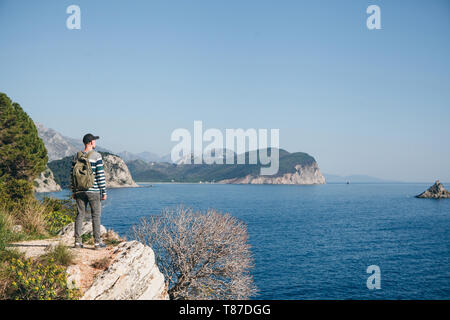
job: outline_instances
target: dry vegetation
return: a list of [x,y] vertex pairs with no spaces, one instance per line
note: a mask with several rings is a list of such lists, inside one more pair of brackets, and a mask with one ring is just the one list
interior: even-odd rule
[[246,226],[240,221],[228,214],[222,214],[212,209],[205,212],[194,211],[189,208],[179,207],[175,210],[164,209],[160,216],[152,216],[142,219],[138,226],[133,227],[134,235],[137,240],[149,245],[154,249],[158,266],[168,281],[169,289],[168,291],[171,299],[246,299],[255,295],[257,291],[250,273],[253,264]]

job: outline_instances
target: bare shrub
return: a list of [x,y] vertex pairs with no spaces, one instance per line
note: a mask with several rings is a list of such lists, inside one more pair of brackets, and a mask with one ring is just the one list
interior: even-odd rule
[[256,294],[257,290],[250,272],[253,265],[247,230],[245,224],[228,214],[222,214],[212,209],[206,212],[194,211],[190,208],[179,207],[175,209],[163,209],[161,215],[148,217],[141,219],[140,224],[133,227],[134,237],[139,241],[152,247],[155,252],[156,262],[168,282],[168,292],[171,299],[247,299]]
[[104,257],[102,258],[97,260],[92,263],[91,266],[94,268],[102,270],[106,270],[109,266],[111,262],[111,261],[110,257]]

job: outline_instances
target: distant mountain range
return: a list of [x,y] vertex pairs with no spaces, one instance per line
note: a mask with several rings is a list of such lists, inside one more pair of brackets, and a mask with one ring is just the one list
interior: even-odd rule
[[[84,148],[82,141],[82,136],[80,139],[76,139],[64,136],[55,130],[50,128],[46,128],[42,123],[35,122],[38,132],[39,137],[43,140],[48,153],[49,162],[54,160],[58,160],[68,156],[73,156],[77,152]],[[96,149],[97,151],[113,153],[112,152],[98,145]]]
[[170,154],[162,156],[159,155],[155,153],[149,152],[132,153],[127,151],[123,151],[116,154],[121,157],[125,162],[129,161],[138,160],[142,160],[148,162],[171,162]]

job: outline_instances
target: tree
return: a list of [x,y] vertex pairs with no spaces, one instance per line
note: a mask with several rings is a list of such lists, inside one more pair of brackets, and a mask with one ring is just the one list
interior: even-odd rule
[[4,93],[0,93],[0,183],[7,185],[11,198],[21,198],[31,194],[32,190],[31,182],[43,171],[48,160],[46,148],[41,138],[39,138],[37,130],[33,121],[21,107],[18,103],[13,103],[9,97]]
[[248,233],[244,223],[227,214],[222,214],[210,208],[206,213],[178,206],[176,210],[170,209],[163,209],[161,215],[148,217],[141,219],[140,224],[133,227],[134,235],[136,239],[154,248],[157,264],[168,282],[168,292],[171,299],[247,299],[256,294],[257,290],[249,271],[254,266],[248,242]]

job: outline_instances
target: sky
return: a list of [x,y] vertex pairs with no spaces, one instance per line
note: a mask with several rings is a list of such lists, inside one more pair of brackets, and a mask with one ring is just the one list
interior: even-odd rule
[[[87,131],[100,136],[98,144],[113,151],[169,153],[175,143],[170,140],[171,133],[179,127],[193,131],[194,120],[202,120],[204,128],[231,129],[280,129],[280,147],[290,152],[304,151],[315,157],[322,172],[339,175],[364,174],[387,179],[410,182],[450,181],[450,2],[445,0],[417,1],[344,0],[340,1],[267,1],[263,0],[131,1],[40,1],[0,0],[0,90],[22,106],[33,119],[70,137],[81,138]],[[73,3],[81,8],[81,30],[68,30],[66,8]],[[376,4],[381,9],[381,30],[369,30],[366,25],[368,6]]]

